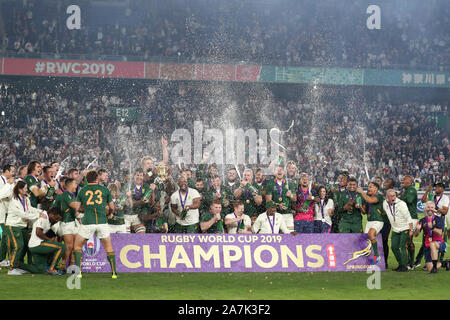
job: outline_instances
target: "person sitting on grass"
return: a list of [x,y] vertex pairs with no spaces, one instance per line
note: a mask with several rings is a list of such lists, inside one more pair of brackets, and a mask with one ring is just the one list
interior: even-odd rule
[[[57,237],[49,238],[46,234],[54,225],[62,219],[61,209],[52,206],[47,213],[47,218],[40,218],[33,224],[33,228],[28,246],[33,257],[33,263],[31,264],[22,266],[23,269],[34,274],[42,274],[46,273],[50,275],[58,275],[58,271],[54,268],[58,266],[61,259],[64,255],[66,247],[63,243],[57,242]],[[48,270],[46,270],[46,265],[50,258],[51,263]]]

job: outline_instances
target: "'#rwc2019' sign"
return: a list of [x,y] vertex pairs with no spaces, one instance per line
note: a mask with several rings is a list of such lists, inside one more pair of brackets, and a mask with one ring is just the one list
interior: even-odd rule
[[[117,272],[275,272],[330,271],[365,271],[370,267],[373,256],[371,245],[367,242],[367,234],[299,234],[295,236],[282,234],[111,234],[112,244],[117,259]],[[100,245],[100,241],[93,236],[86,244],[83,250],[82,272],[111,272],[105,250]],[[381,237],[379,234],[377,238],[381,260],[377,266],[383,271],[385,267]]]

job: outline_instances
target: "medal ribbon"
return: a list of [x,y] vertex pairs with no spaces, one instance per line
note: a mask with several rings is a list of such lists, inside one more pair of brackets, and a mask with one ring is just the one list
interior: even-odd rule
[[274,232],[275,218],[275,214],[273,217],[273,222],[270,221],[270,218],[268,214],[267,216],[268,220],[272,231],[273,234]]
[[434,200],[435,204],[437,210],[438,207],[438,204],[443,196],[443,193],[436,202],[436,196]]
[[138,188],[135,184],[135,189],[136,199],[138,199],[139,200],[142,194],[142,190],[143,186],[140,186],[139,190]]
[[23,199],[22,200],[19,196],[19,199],[23,207],[25,213],[26,212],[28,211],[28,204],[26,200],[27,200],[26,196],[25,195]]
[[349,191],[347,189],[348,198],[349,196],[350,200],[355,200],[356,198],[356,193],[357,195],[356,191],[353,196],[351,196]]
[[[240,220],[238,223],[237,228],[237,233],[239,230],[240,226],[243,221],[244,220]],[[237,218],[237,215],[234,213],[235,218]]]
[[285,182],[284,178],[282,181],[281,188],[277,182],[275,182],[275,184],[279,194],[279,198],[282,198],[282,193]]
[[393,216],[395,222],[395,202],[392,206],[392,209],[390,204],[389,203],[389,208],[391,212],[391,213]]
[[186,194],[184,198],[184,202],[181,195],[181,190],[179,190],[179,197],[181,204],[183,210],[184,210],[186,202],[186,200],[188,195],[188,191],[187,189]]

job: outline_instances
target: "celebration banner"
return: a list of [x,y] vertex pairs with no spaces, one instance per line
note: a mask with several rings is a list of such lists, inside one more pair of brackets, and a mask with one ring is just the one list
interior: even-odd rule
[[127,62],[105,61],[60,60],[34,59],[26,59],[4,58],[3,65],[3,74],[10,75],[48,76],[81,77],[108,78],[144,78],[144,62]]
[[[300,272],[323,271],[365,271],[370,267],[373,256],[366,234],[299,234],[295,236],[282,234],[111,234],[113,248],[116,256],[118,273],[129,272]],[[98,239],[94,237],[88,240],[83,249],[82,272],[112,272],[105,252]],[[384,255],[377,265],[381,270],[385,270]],[[380,253],[383,254],[381,235],[377,239]]]

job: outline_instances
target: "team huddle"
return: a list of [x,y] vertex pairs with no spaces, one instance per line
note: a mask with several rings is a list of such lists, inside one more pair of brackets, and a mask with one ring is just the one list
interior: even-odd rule
[[[428,272],[435,274],[440,267],[450,268],[444,257],[446,250],[449,199],[444,193],[444,185],[439,183],[428,189],[421,200],[425,205],[425,218],[418,220],[417,207],[417,191],[410,176],[405,176],[401,182],[402,192],[394,190],[395,180],[375,178],[364,191],[355,178],[344,171],[340,172],[337,185],[317,186],[306,173],[298,173],[294,162],[273,167],[273,175],[266,175],[262,169],[245,169],[241,175],[236,166],[229,169],[222,177],[218,175],[217,166],[203,162],[194,170],[179,167],[176,183],[165,160],[155,167],[151,157],[145,157],[140,161],[141,167],[132,171],[125,169],[119,180],[108,184],[108,173],[105,169],[79,171],[75,167],[64,172],[57,162],[45,166],[36,160],[17,169],[11,165],[4,165],[0,183],[0,223],[2,230],[0,253],[0,266],[9,267],[8,274],[41,273],[56,275],[65,273],[69,266],[74,265],[81,269],[82,247],[95,233],[106,250],[113,278],[117,278],[116,261],[110,233],[289,233],[295,235],[302,233],[367,233],[367,247],[359,252],[359,256],[372,256],[374,265],[380,261],[377,234],[382,235],[386,269],[389,252],[388,240],[390,235],[392,251],[399,264],[395,271],[404,272],[420,266],[424,255]],[[422,245],[416,257],[413,238],[420,235],[423,230]],[[367,215],[367,222],[363,231],[363,215]]]

